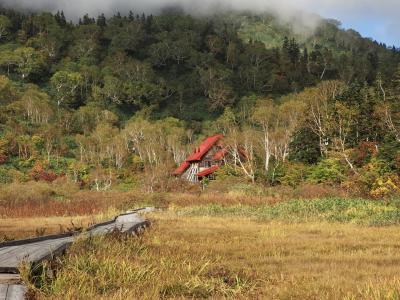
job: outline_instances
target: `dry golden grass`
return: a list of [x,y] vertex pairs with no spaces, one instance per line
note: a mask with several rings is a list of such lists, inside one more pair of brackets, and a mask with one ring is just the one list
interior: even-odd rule
[[27,218],[5,219],[0,219],[0,240],[7,241],[5,240],[19,239],[44,235],[56,234],[79,228],[85,228],[94,222],[94,218],[89,216],[81,216],[77,217],[61,217]]
[[36,295],[43,299],[108,299],[209,298],[262,299],[400,299],[400,232],[399,227],[369,227],[349,224],[329,223],[309,223],[259,222],[245,217],[209,217],[182,216],[172,211],[152,215],[153,225],[141,238],[128,238],[119,235],[87,241],[82,241],[74,245],[69,254],[63,261],[55,281],[43,284],[41,290],[36,290]]
[[64,233],[72,231],[81,230],[99,222],[113,218],[119,213],[115,210],[109,209],[103,213],[94,215],[72,216],[68,216],[62,217],[58,216],[52,217],[40,217],[12,218],[0,219],[0,241],[20,239],[55,234]]
[[61,183],[31,182],[25,183],[16,183],[0,186],[0,218],[28,218],[35,217],[72,216],[93,215],[100,214],[110,209],[122,209],[131,205],[140,205],[135,202],[141,199],[142,194],[136,191],[128,192],[111,191],[105,192],[99,192],[88,190],[79,190],[76,184],[67,182]]

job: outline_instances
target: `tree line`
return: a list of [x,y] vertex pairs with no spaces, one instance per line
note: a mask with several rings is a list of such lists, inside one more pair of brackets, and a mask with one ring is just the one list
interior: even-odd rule
[[[336,183],[357,182],[371,195],[389,194],[397,190],[397,146],[400,139],[398,101],[400,85],[399,53],[397,49],[363,38],[352,31],[345,31],[329,20],[323,22],[313,35],[302,41],[282,28],[280,47],[269,47],[264,42],[240,37],[239,14],[227,17],[223,14],[207,17],[195,17],[176,11],[168,11],[155,16],[132,13],[107,17],[102,14],[95,18],[85,15],[75,24],[68,21],[63,12],[26,14],[11,10],[0,9],[0,92],[1,98],[0,181],[6,183],[15,180],[51,180],[64,176],[82,185],[100,190],[109,188],[117,182],[145,181],[148,190],[168,188],[170,170],[181,162],[199,140],[210,133],[224,133],[231,152],[222,173],[270,185],[279,184],[297,185],[305,181]],[[237,149],[244,148],[249,158],[242,162]],[[251,21],[260,17],[242,14]]]

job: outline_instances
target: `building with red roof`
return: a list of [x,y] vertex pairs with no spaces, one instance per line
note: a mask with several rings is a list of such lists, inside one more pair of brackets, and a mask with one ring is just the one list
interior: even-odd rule
[[175,176],[179,176],[187,180],[192,182],[196,182],[200,181],[204,178],[213,178],[213,173],[220,168],[226,155],[228,151],[222,143],[223,135],[219,134],[207,138],[203,141],[173,173]]

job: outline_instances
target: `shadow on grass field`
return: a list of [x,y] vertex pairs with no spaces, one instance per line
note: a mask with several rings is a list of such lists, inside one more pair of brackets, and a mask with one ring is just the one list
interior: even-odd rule
[[[290,209],[284,205],[269,212],[265,207],[256,212],[246,208],[226,208],[204,207],[173,209],[148,216],[153,222],[153,226],[138,238],[116,235],[77,242],[70,250],[67,256],[60,260],[56,279],[44,282],[39,289],[32,289],[39,299],[194,299],[202,298],[267,299],[400,299],[400,232],[398,226],[364,226],[373,220],[371,211],[381,214],[394,210],[395,204],[372,207],[374,202],[366,203],[368,214],[362,211],[354,218],[332,220],[324,212],[331,209],[345,216],[358,209],[362,202],[355,200],[350,205],[334,199],[311,202],[289,202]],[[291,222],[281,221],[289,215],[300,216]],[[268,218],[261,217],[263,209]],[[358,222],[365,217],[365,222]]]

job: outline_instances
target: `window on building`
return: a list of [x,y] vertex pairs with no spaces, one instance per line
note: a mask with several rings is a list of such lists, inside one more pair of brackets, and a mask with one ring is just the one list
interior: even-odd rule
[[211,160],[205,160],[201,162],[200,167],[206,168],[210,168],[212,165],[212,164]]

